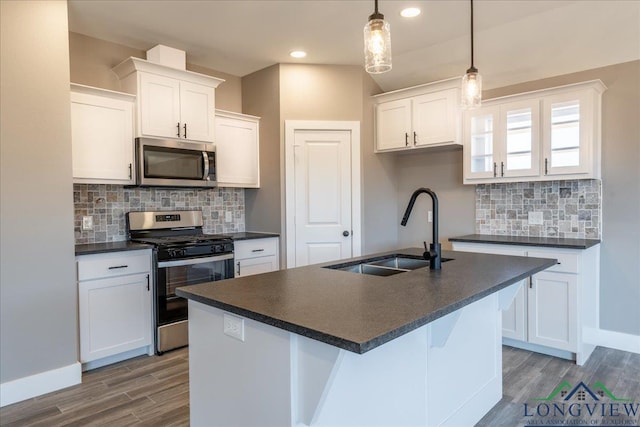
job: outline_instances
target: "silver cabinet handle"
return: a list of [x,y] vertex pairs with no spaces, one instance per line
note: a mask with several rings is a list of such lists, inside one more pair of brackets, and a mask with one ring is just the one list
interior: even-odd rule
[[187,126],[186,122],[183,126],[184,132],[184,138],[187,139]]
[[504,177],[504,162],[501,162],[501,176]]
[[253,249],[252,252],[262,252],[265,250],[263,249]]
[[494,162],[493,167],[493,176],[496,177],[497,177],[497,164],[498,163]]
[[408,140],[408,133],[405,132],[405,146],[408,146],[409,145]]
[[545,175],[548,175],[548,158],[545,158]]
[[413,135],[413,144],[414,146],[417,145],[417,134],[414,130]]
[[177,125],[177,135],[178,137],[182,136],[180,134],[180,122],[178,122]]
[[119,269],[123,268],[127,268],[129,266],[127,265],[120,265],[118,266],[111,266],[107,268],[110,270]]
[[240,273],[240,263],[238,260],[237,265],[237,274],[239,277]]

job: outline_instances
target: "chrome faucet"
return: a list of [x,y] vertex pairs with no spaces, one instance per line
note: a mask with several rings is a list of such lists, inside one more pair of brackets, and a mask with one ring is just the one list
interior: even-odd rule
[[427,260],[429,260],[430,269],[441,269],[441,245],[438,241],[438,200],[436,195],[430,188],[418,188],[412,195],[401,222],[402,227],[406,225],[416,200],[420,194],[425,193],[431,197],[433,206],[433,243],[430,244],[428,250],[426,242],[424,242],[425,251],[422,256]]

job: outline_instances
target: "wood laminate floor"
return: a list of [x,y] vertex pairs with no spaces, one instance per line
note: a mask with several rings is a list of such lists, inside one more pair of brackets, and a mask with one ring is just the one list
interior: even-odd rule
[[[0,410],[0,426],[8,426],[141,426],[189,426],[188,349],[180,349],[163,355],[150,357],[144,356],[83,374],[82,384],[5,407]],[[598,347],[587,363],[581,367],[572,362],[505,346],[503,350],[503,399],[478,423],[477,427],[496,426],[521,427],[539,421],[547,425],[548,418],[524,416],[524,404],[534,398],[548,396],[552,390],[565,380],[575,387],[581,381],[590,386],[596,381],[600,381],[619,398],[629,398],[640,404],[640,355]],[[637,426],[638,417],[616,417],[619,426]],[[570,421],[576,418],[564,417]]]

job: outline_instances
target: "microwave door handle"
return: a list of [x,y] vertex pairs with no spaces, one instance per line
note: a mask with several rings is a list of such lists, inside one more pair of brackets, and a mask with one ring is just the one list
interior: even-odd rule
[[202,154],[203,155],[204,167],[203,180],[208,180],[209,174],[210,165],[209,164],[209,160],[207,152],[203,151]]

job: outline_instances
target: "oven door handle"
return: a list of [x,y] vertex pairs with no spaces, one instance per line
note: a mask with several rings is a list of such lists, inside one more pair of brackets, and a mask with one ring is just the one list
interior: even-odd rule
[[229,254],[218,255],[210,257],[198,258],[187,259],[172,261],[164,261],[158,262],[158,268],[162,268],[182,266],[198,264],[220,261],[228,260],[234,258],[233,252]]

